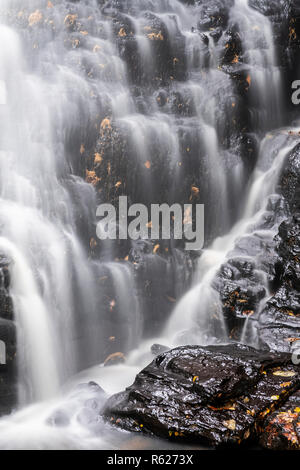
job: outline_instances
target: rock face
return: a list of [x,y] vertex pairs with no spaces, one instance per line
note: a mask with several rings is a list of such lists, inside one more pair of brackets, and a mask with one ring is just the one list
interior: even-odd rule
[[10,260],[9,260],[1,256],[0,263],[0,416],[9,413],[16,404],[17,398],[16,371],[16,330],[13,318],[13,310],[12,301],[8,292],[10,280],[9,269]]
[[300,184],[300,145],[298,144],[288,156],[286,163],[283,169],[278,187],[278,191],[282,194],[287,205],[286,217],[279,226],[278,234],[275,238],[275,251],[277,258],[274,262],[273,296],[270,299],[261,313],[259,320],[259,334],[262,345],[272,350],[283,351],[290,351],[293,344],[296,348],[298,341],[300,346],[300,298],[299,294],[300,280],[300,266],[299,262],[300,244],[300,215],[299,210],[300,196],[299,192]]
[[283,450],[290,449],[288,450],[300,449],[300,392],[298,391],[297,393],[289,398],[283,407],[272,413],[267,417],[264,425],[264,429],[261,435],[260,442],[263,447],[274,450]]
[[292,344],[298,343],[300,348],[300,299],[299,290],[300,270],[298,257],[300,252],[300,218],[295,216],[288,220],[283,222],[279,227],[278,242],[278,248],[279,258],[276,266],[278,287],[275,293],[267,303],[260,316],[259,323],[259,330],[260,338],[263,344],[273,350],[282,351],[289,351]]
[[[214,288],[218,291],[223,307],[223,312],[231,338],[238,341],[242,336],[247,319],[253,325],[252,333],[255,337],[257,346],[280,352],[291,352],[292,346],[296,347],[297,340],[300,347],[300,300],[299,296],[300,276],[299,254],[300,250],[300,218],[299,209],[300,197],[299,193],[300,183],[300,147],[296,139],[294,149],[289,153],[283,166],[276,190],[278,194],[270,196],[265,210],[260,219],[250,226],[248,232],[236,240],[234,248],[228,255],[226,261],[219,270],[213,282]],[[245,337],[246,340],[252,341],[254,339]]]
[[137,375],[135,383],[123,392],[111,397],[105,404],[103,413],[106,420],[117,426],[130,431],[156,435],[173,440],[186,440],[216,446],[252,442],[264,429],[264,419],[271,413],[271,417],[267,424],[271,426],[273,414],[279,407],[286,403],[289,398],[300,386],[299,366],[294,365],[289,354],[260,353],[254,349],[240,344],[204,347],[194,346],[180,347],[166,352],[155,358],[153,362]]

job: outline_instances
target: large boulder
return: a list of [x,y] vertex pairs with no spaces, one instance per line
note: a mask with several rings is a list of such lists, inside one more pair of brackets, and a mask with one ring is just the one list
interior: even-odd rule
[[264,429],[260,439],[260,444],[267,449],[278,450],[300,450],[300,391],[291,396],[284,405],[267,417],[264,425]]
[[260,353],[254,349],[240,344],[204,347],[196,346],[184,346],[166,352],[155,358],[153,362],[138,374],[134,383],[124,391],[113,396],[106,402],[103,412],[104,418],[116,426],[131,431],[155,435],[173,440],[189,441],[216,446],[227,444],[240,444],[246,441],[251,442],[261,431],[265,417],[271,412],[279,408],[300,386],[299,366],[293,364],[289,354],[276,354]]

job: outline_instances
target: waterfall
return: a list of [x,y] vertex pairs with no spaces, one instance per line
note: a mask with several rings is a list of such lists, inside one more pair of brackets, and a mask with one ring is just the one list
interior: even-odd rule
[[[78,207],[82,208],[81,217],[86,228],[95,217],[96,204],[94,191],[92,187],[73,174],[70,164],[65,157],[64,141],[66,133],[79,123],[87,126],[89,115],[84,113],[83,102],[88,100],[90,91],[84,79],[71,68],[59,63],[58,53],[49,46],[44,67],[52,60],[55,65],[50,76],[29,71],[20,37],[8,26],[0,26],[1,43],[11,44],[9,50],[1,49],[0,56],[2,85],[6,90],[5,104],[1,105],[2,132],[1,137],[1,201],[0,218],[2,227],[0,245],[1,251],[11,258],[12,280],[10,292],[13,301],[18,333],[20,384],[20,403],[42,400],[57,394],[62,383],[80,367],[88,364],[101,336],[102,325],[95,320],[98,316],[93,268],[78,238]],[[84,343],[88,343],[88,349],[79,338],[86,329]],[[120,282],[122,275],[118,274],[115,282]],[[116,74],[120,67],[116,60]]]
[[267,17],[250,7],[248,0],[236,0],[235,5],[231,11],[231,21],[238,26],[243,46],[244,54],[244,63],[247,68],[250,95],[250,99],[253,107],[255,126],[262,129],[279,127],[282,122],[283,105],[282,100],[282,78],[276,55],[276,51],[273,38],[274,36],[271,23]]
[[[77,386],[83,382],[96,381],[109,393],[117,392],[131,383],[137,372],[153,359],[150,349],[154,342],[167,347],[185,344],[215,344],[228,342],[230,334],[215,281],[224,263],[235,256],[235,245],[254,233],[269,241],[277,234],[278,223],[263,230],[258,224],[268,210],[269,199],[276,196],[277,184],[287,157],[295,145],[293,133],[284,120],[282,76],[271,21],[249,5],[248,0],[228,1],[228,18],[205,13],[205,2],[187,2],[176,0],[50,0],[2,0],[0,9],[0,255],[9,258],[10,294],[17,329],[18,411],[0,420],[0,448],[39,446],[43,448],[119,448],[127,440],[98,421],[90,426],[86,403],[101,392]],[[205,205],[205,248],[197,253],[184,253],[183,246],[174,241],[102,242],[96,238],[96,210],[99,203],[115,202],[124,193],[131,203],[154,204],[201,203]],[[266,276],[255,253],[251,259],[258,277],[266,292],[253,318],[247,317],[239,340],[256,346],[255,323],[270,294]],[[223,53],[230,48],[228,36],[236,32],[241,48],[227,64]],[[58,410],[68,424],[58,431],[52,425]],[[123,361],[108,368],[105,360],[115,354]]]
[[[283,163],[295,144],[289,137],[288,129],[284,134],[280,134],[275,145],[267,136],[262,142],[257,166],[250,184],[242,217],[225,236],[217,238],[210,247],[204,252],[199,261],[195,276],[194,287],[181,300],[172,314],[164,336],[172,338],[176,344],[194,343],[199,344],[210,344],[215,341],[220,342],[224,341],[228,338],[222,314],[222,307],[217,293],[211,284],[221,266],[232,252],[235,242],[255,230],[256,224],[267,209],[268,199],[276,190],[276,186]],[[219,331],[216,337],[213,316],[219,322]],[[269,237],[273,238],[276,234],[276,226],[270,230]],[[185,334],[178,337],[178,332],[185,332]],[[266,153],[266,146],[272,147],[273,153],[269,147]],[[266,165],[265,169],[260,168]]]

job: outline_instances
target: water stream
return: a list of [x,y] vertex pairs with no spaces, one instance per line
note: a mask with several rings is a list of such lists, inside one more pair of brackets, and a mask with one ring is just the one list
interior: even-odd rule
[[[149,348],[154,342],[165,345],[221,343],[229,340],[219,295],[211,283],[239,239],[256,230],[255,226],[266,210],[269,197],[276,193],[276,185],[286,157],[295,144],[287,128],[282,127],[282,84],[270,20],[248,6],[247,0],[236,0],[229,17],[230,24],[238,24],[245,53],[244,63],[249,79],[252,122],[259,145],[258,159],[252,175],[248,178],[236,142],[231,142],[224,150],[225,103],[234,96],[232,81],[219,67],[219,49],[210,35],[207,48],[201,34],[195,33],[197,6],[188,6],[176,0],[149,0],[124,2],[123,13],[134,35],[143,73],[140,83],[153,83],[156,74],[154,43],[161,40],[147,35],[168,34],[170,51],[177,51],[178,40],[182,46],[186,78],[173,79],[171,90],[189,107],[186,112],[172,110],[169,98],[164,95],[164,78],[159,77],[156,90],[149,84],[140,95],[130,82],[128,68],[118,49],[110,15],[114,10],[114,2],[109,2],[101,9],[96,0],[82,0],[77,3],[35,0],[2,0],[0,8],[0,252],[11,260],[11,290],[18,336],[18,378],[19,390],[18,411],[0,420],[0,448],[133,448],[138,445],[159,448],[164,444],[143,439],[138,443],[129,435],[112,430],[100,421],[90,423],[88,415],[82,413],[83,402],[94,397],[94,391],[75,388],[77,384],[94,380],[109,394],[122,390],[133,381],[136,373],[153,359]],[[86,155],[82,142],[87,141],[104,118],[124,131],[131,151],[127,157],[135,163],[137,172],[132,181],[145,202],[155,201],[161,185],[166,185],[169,199],[176,202],[183,154],[190,154],[206,176],[203,193],[207,208],[208,225],[212,240],[196,262],[191,286],[176,304],[167,322],[161,324],[159,336],[144,331],[143,299],[139,297],[133,265],[115,260],[113,248],[104,260],[91,260],[80,233],[95,223],[97,196],[94,186],[82,179],[66,142],[76,140],[80,154]],[[114,303],[110,307],[113,315],[116,302],[119,311],[115,323],[126,353],[126,363],[105,368],[100,363],[99,342],[110,334],[102,320],[98,299],[104,305],[106,295],[98,281],[108,277]],[[172,176],[171,181],[144,173],[155,151],[158,155],[158,165],[166,164]],[[67,46],[66,24],[71,26],[79,18],[83,18],[82,29],[78,34],[85,47],[78,47],[78,35],[71,35],[72,45]],[[68,422],[62,427],[53,426],[51,416],[61,409]],[[246,321],[240,341],[256,343],[250,333],[251,322]],[[160,27],[153,34],[150,24],[150,16]],[[46,21],[45,3],[53,17]],[[196,143],[191,149],[185,145],[185,139]],[[264,237],[273,237],[277,232],[275,227]],[[130,33],[120,27],[119,38]],[[15,11],[14,21],[6,11]],[[174,61],[174,66],[183,59],[174,57]],[[76,17],[68,17],[75,7]]]

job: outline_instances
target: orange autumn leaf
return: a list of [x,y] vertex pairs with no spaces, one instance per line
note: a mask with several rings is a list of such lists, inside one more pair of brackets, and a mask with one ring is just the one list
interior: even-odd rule
[[69,14],[65,17],[64,22],[64,23],[67,27],[69,26],[73,26],[75,23],[78,16],[77,15],[77,14]]
[[43,16],[40,10],[36,10],[36,11],[30,14],[28,20],[29,26],[32,26],[41,22],[43,18]]
[[125,29],[123,27],[119,30],[118,35],[119,37],[123,37],[127,36]]
[[100,128],[104,130],[107,129],[111,129],[111,122],[109,118],[104,118],[106,119],[103,119],[100,125]]
[[188,224],[192,224],[192,213],[191,208],[189,205],[187,209],[185,209],[184,214],[183,224],[185,225]]
[[161,31],[159,31],[159,33],[152,32],[152,33],[147,34],[147,37],[151,40],[159,40],[163,41],[164,40],[164,36],[163,36]]
[[144,164],[144,166],[148,169],[152,168],[151,167],[151,163],[148,159]]
[[98,178],[95,172],[96,171],[92,171],[86,170],[86,182],[92,184],[94,186],[96,186],[100,180],[100,178]]
[[94,164],[97,165],[95,164],[100,164],[102,162],[103,158],[101,154],[97,153],[95,153],[94,158]]

